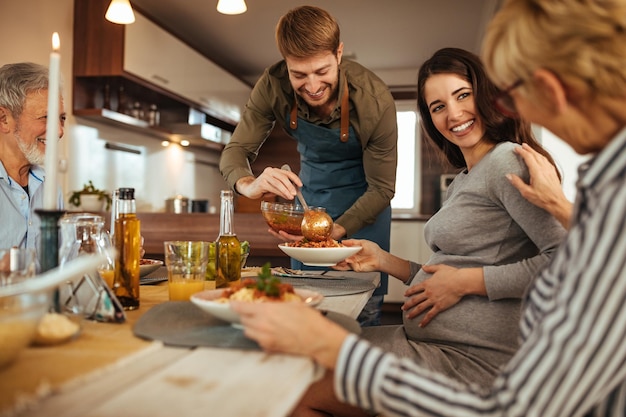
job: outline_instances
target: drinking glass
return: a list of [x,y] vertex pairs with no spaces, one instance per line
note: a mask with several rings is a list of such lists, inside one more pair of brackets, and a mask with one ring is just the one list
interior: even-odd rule
[[189,301],[191,295],[197,292],[204,290],[204,284],[208,258],[209,242],[199,241],[164,241],[165,262],[168,273],[168,277],[169,297],[170,301]]
[[13,248],[0,249],[0,286],[7,285],[18,282],[27,278],[34,276],[36,272],[36,254],[34,249],[30,248],[25,248],[11,247]]
[[104,227],[104,217],[88,213],[78,213],[64,216],[60,221],[62,243],[60,253],[60,265],[83,254],[106,253],[106,259],[104,263],[98,267],[98,271],[107,284],[112,288],[112,280],[115,263],[115,259],[111,256],[109,251],[112,247],[110,237]]
[[61,230],[61,244],[59,254],[59,265],[62,266],[69,261],[85,254],[99,254],[103,253],[106,255],[104,263],[97,268],[98,272],[87,274],[79,281],[60,288],[62,307],[64,311],[74,314],[84,314],[90,316],[99,308],[108,291],[104,292],[99,288],[103,285],[107,285],[111,288],[114,274],[115,260],[109,250],[112,246],[109,236],[104,227],[104,217],[89,213],[72,213],[62,217],[59,222]]

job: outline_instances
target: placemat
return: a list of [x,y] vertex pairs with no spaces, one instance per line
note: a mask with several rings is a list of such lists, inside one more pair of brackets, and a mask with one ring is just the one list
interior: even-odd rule
[[369,291],[377,288],[373,283],[362,279],[351,277],[346,277],[343,279],[306,278],[296,278],[280,277],[281,281],[290,284],[295,288],[315,291],[327,297],[347,295],[356,294]]
[[147,275],[143,277],[140,277],[140,285],[152,285],[157,283],[164,282],[168,280],[167,273],[167,268],[163,266]]
[[168,280],[167,276],[148,276],[144,277],[140,277],[140,285],[151,285],[156,284],[161,282],[165,282]]
[[[190,302],[180,301],[170,301],[155,306],[140,317],[133,327],[133,333],[140,338],[162,341],[166,345],[181,347],[192,347],[205,346],[223,348],[234,348],[248,350],[261,350],[257,343],[245,337],[242,330],[234,327],[229,323],[218,319],[203,311]],[[328,311],[325,316],[353,333],[360,333],[360,328],[357,321],[346,315]]]

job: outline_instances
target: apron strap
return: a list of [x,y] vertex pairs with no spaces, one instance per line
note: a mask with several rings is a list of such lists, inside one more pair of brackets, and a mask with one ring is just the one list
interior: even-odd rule
[[348,141],[349,137],[349,129],[350,125],[349,114],[349,93],[348,89],[347,78],[344,78],[344,93],[342,97],[341,106],[341,117],[340,140],[344,143]]
[[294,102],[291,110],[290,119],[290,127],[293,131],[297,129],[297,98],[295,94],[294,95]]
[[[349,128],[350,124],[349,117],[349,93],[348,88],[347,79],[344,79],[344,93],[342,97],[341,106],[340,136],[340,140],[343,142],[347,142],[349,138]],[[291,110],[290,117],[290,128],[294,131],[297,127],[297,99],[294,95],[294,103]]]

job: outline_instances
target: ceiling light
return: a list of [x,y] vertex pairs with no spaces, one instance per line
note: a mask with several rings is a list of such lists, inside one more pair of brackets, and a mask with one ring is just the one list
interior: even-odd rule
[[244,0],[219,0],[217,6],[217,11],[224,14],[233,15],[240,14],[246,12],[247,8],[246,4]]
[[129,0],[112,0],[106,12],[105,17],[108,20],[114,23],[121,24],[130,24],[135,21],[135,17],[131,6]]
[[182,140],[181,139],[180,145],[184,147],[186,147],[190,145],[190,144],[189,140],[184,140],[186,139]]

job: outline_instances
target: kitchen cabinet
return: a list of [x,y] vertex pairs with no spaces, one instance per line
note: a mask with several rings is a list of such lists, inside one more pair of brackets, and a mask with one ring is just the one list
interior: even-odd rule
[[137,12],[135,23],[125,28],[124,70],[198,104],[203,111],[221,120],[234,124],[238,122],[251,90],[250,86],[228,73],[193,49],[161,28]]
[[[73,115],[137,130],[159,138],[168,138],[178,133],[177,126],[188,126],[192,114],[201,114],[203,120],[195,120],[194,124],[210,124],[227,132],[232,132],[251,90],[249,86],[219,67],[135,10],[136,22],[130,25],[117,25],[105,20],[104,15],[110,0],[76,0],[74,26],[73,95]],[[131,117],[133,103],[140,103],[140,111],[147,115],[151,105],[155,105],[160,113],[160,122],[158,126],[150,126],[146,117]],[[199,134],[191,143],[220,150],[224,146],[215,142],[214,134],[209,140],[203,140]]]
[[160,87],[174,92],[180,89],[181,80],[184,76],[184,68],[188,64],[185,59],[185,51],[186,45],[161,29],[139,13],[135,13],[136,22],[125,27],[123,66],[124,70]]

